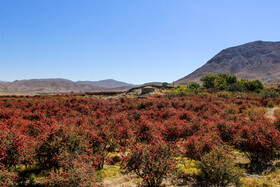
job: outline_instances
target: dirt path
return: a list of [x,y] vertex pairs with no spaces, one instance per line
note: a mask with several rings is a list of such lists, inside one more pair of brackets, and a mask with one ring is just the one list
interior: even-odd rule
[[275,120],[276,119],[274,115],[274,111],[277,109],[279,109],[279,107],[276,107],[272,108],[268,108],[268,110],[266,114],[268,118],[273,119],[271,120]]
[[125,175],[111,180],[107,180],[103,181],[103,186],[106,187],[135,187],[139,186],[139,185],[133,182],[133,178],[135,178],[135,176],[131,175]]

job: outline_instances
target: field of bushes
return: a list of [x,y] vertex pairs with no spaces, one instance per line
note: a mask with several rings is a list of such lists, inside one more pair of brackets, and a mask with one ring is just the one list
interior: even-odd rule
[[146,186],[177,185],[253,186],[273,186],[280,185],[280,164],[279,160],[280,142],[280,113],[277,108],[272,117],[267,114],[269,108],[280,106],[280,97],[251,97],[247,95],[233,95],[225,97],[221,92],[216,93],[204,92],[198,94],[193,90],[190,95],[170,93],[166,95],[152,96],[146,99],[130,98],[94,98],[76,95],[72,96],[0,96],[0,186],[102,186],[104,181],[131,174],[133,183]]

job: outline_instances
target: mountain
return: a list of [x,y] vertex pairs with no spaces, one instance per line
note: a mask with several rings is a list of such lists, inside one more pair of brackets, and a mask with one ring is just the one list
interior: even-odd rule
[[161,86],[163,82],[150,82],[142,84],[145,86],[148,85],[152,85]]
[[214,74],[222,73],[235,74],[239,78],[245,78],[250,80],[254,79],[258,79],[265,82],[280,79],[280,42],[272,42],[256,41],[252,42],[238,46],[225,49],[220,52],[211,59],[204,65],[196,70],[192,73],[176,81],[176,85],[181,84],[186,84],[190,82],[190,81],[199,82],[201,77],[205,75],[210,72]]
[[75,82],[70,80],[64,79],[31,79],[27,80],[17,80],[13,82],[0,83],[0,92],[9,93],[59,93],[76,92],[74,93],[81,92],[106,91],[109,90],[125,90],[131,88],[133,85],[122,82],[117,81],[110,79],[111,80],[97,81],[81,81]]
[[10,83],[6,83],[2,84],[9,92],[16,92],[41,93],[50,93],[69,92],[74,92],[89,91],[100,90],[105,88],[94,87],[85,85],[81,85],[69,80],[65,79],[31,79],[29,80],[19,80]]
[[102,87],[110,89],[110,88],[127,87],[134,86],[133,84],[129,84],[124,82],[118,81],[111,79],[106,79],[108,80],[94,81],[77,81],[77,83],[84,85],[90,85],[96,87]]

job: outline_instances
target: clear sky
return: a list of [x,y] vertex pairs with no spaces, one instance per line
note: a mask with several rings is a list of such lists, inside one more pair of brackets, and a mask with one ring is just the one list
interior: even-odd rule
[[280,0],[275,0],[0,0],[0,80],[10,81],[35,78],[64,78],[72,80],[90,80],[94,81],[110,78],[136,84],[155,81],[163,81],[172,82],[187,75],[203,65],[222,49],[258,40],[269,41],[280,41]]

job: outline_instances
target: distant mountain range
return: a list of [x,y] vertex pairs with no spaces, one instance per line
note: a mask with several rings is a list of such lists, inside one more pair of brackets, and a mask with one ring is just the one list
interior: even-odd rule
[[119,81],[111,79],[98,81],[79,81],[75,82],[70,80],[64,79],[32,79],[28,80],[19,80],[12,82],[0,82],[0,93],[37,93],[56,93],[79,92],[89,92],[96,91],[117,90],[126,90],[134,86],[134,85]]
[[214,74],[222,73],[235,74],[239,78],[245,78],[250,80],[254,79],[258,79],[264,82],[268,82],[280,79],[280,42],[272,42],[257,41],[238,46],[225,49],[220,52],[207,62],[207,63],[190,74],[176,81],[174,85],[183,84],[188,84],[190,81],[199,82],[201,77],[205,75],[210,72]]
[[[192,73],[176,81],[174,85],[183,84],[187,84],[191,81],[199,82],[201,77],[210,72],[214,74],[223,73],[234,74],[239,78],[245,78],[250,80],[254,79],[258,79],[266,83],[276,84],[280,84],[280,42],[272,42],[257,41],[238,46],[225,49],[220,52],[211,59],[204,65],[196,70]],[[127,90],[135,86],[127,83],[110,79],[98,81],[79,81],[75,82],[67,79],[32,79],[28,80],[22,80],[11,82],[0,81],[0,94],[7,93],[11,94],[16,93],[58,93],[81,92],[106,91],[113,90]],[[161,82],[153,82],[145,84],[161,85]]]
[[108,89],[121,87],[125,87],[134,86],[133,84],[129,84],[124,82],[118,81],[111,79],[106,79],[108,80],[92,81],[77,81],[76,83],[83,85],[90,85],[94,87],[108,88]]
[[149,85],[153,85],[160,86],[164,83],[162,82],[150,82],[143,84],[144,86]]

